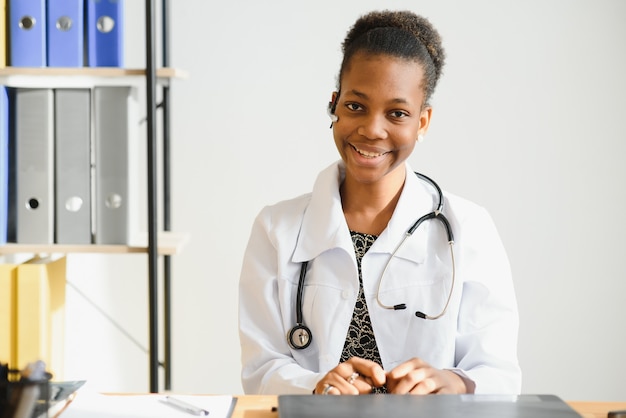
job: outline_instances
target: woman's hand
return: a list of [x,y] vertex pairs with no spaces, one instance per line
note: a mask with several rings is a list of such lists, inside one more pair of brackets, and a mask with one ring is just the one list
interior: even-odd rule
[[388,393],[401,394],[429,394],[433,393],[442,394],[456,394],[467,393],[467,388],[463,379],[457,374],[448,370],[442,370],[434,368],[419,358],[414,358],[401,364],[386,374],[386,380]]
[[385,374],[381,366],[372,361],[357,357],[353,357],[348,360],[340,364],[326,374],[317,384],[314,393],[317,394],[327,394],[331,395],[349,394],[354,395],[371,393],[373,387],[379,387],[385,384]]

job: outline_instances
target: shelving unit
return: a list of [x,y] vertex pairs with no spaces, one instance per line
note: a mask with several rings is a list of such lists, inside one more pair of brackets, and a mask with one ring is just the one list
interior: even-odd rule
[[[156,64],[155,19],[155,0],[145,0],[146,46],[146,69],[134,69],[103,67],[61,68],[37,68],[9,67],[0,69],[0,84],[13,87],[30,88],[90,88],[95,86],[122,85],[137,86],[145,82],[146,94],[148,225],[144,244],[137,246],[115,245],[47,245],[7,244],[0,246],[0,254],[33,253],[99,253],[106,254],[143,253],[148,255],[149,343],[149,391],[154,393],[159,391],[158,369],[163,364],[165,377],[164,390],[171,390],[171,362],[170,287],[171,275],[170,256],[179,253],[187,240],[187,236],[170,232],[170,160],[169,85],[172,78],[186,78],[187,74],[183,71],[169,67],[168,16],[169,0],[161,0],[162,14],[161,30],[162,34],[162,62],[159,69]],[[163,113],[161,131],[162,135],[163,193],[163,231],[158,231],[157,168],[157,113],[156,88],[161,87],[162,100],[158,107]],[[158,283],[158,259],[163,257],[164,343],[164,362],[159,362]]]

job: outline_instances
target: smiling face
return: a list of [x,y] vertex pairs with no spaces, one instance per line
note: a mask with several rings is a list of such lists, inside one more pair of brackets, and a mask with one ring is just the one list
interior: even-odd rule
[[423,108],[424,98],[423,75],[422,67],[418,62],[381,54],[373,55],[361,52],[354,55],[345,70],[340,81],[341,89],[340,95],[337,99],[335,113],[339,119],[333,126],[335,143],[346,167],[346,182],[354,181],[364,184],[370,184],[389,181],[393,179],[403,181],[405,173],[403,164],[413,151],[418,135],[425,134],[430,118],[431,108]]

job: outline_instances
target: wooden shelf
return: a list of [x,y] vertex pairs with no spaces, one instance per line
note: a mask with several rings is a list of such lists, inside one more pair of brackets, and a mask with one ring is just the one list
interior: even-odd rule
[[[35,88],[89,87],[96,85],[120,85],[137,84],[145,82],[146,69],[133,69],[114,67],[74,67],[70,68],[52,67],[43,67],[39,68],[29,67],[6,67],[0,69],[0,83],[12,87]],[[174,68],[160,68],[156,70],[157,83],[167,85],[171,79],[184,79],[189,77],[186,71]]]
[[[5,254],[32,253],[62,253],[66,254],[75,253],[125,254],[132,253],[148,253],[147,237],[138,240],[138,242],[145,242],[145,244],[131,245],[76,245],[54,244],[18,244],[8,243],[0,246],[0,255]],[[157,236],[158,252],[161,255],[174,255],[180,253],[189,238],[189,234],[177,234],[170,232],[162,232]]]
[[[35,76],[71,76],[82,75],[94,77],[114,77],[137,76],[146,76],[146,69],[134,69],[114,67],[26,67],[6,67],[0,69],[0,76],[24,75]],[[160,68],[155,71],[158,78],[188,78],[187,72],[174,68]]]

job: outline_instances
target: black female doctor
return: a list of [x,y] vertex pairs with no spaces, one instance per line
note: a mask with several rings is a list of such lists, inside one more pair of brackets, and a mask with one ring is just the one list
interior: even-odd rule
[[508,260],[491,218],[483,208],[449,193],[440,194],[437,184],[415,174],[406,161],[428,130],[432,113],[429,100],[439,78],[444,60],[440,37],[428,20],[409,11],[371,12],[356,21],[343,43],[344,56],[336,88],[329,106],[335,143],[342,159],[321,172],[311,193],[264,208],[255,220],[243,262],[240,282],[239,321],[242,356],[242,382],[246,394],[316,393],[325,395],[384,393],[519,393],[522,379],[517,358],[518,313]]

